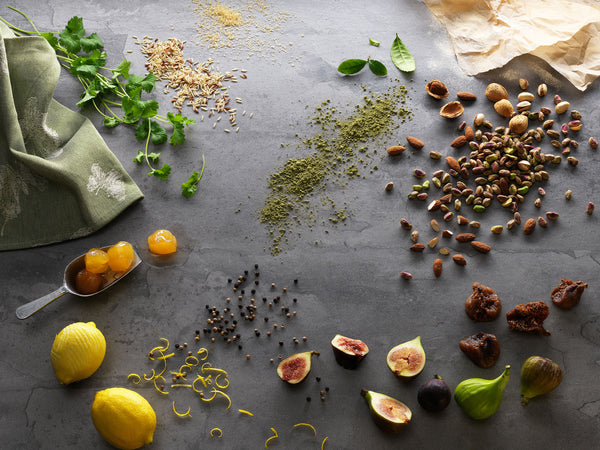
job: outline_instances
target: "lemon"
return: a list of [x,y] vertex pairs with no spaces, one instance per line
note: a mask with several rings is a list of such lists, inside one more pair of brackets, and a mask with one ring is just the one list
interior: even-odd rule
[[55,372],[56,377],[61,384],[67,385],[73,382],[84,379],[92,375],[100,366],[104,358],[106,349],[106,342],[104,336],[96,327],[94,322],[76,322],[67,326],[59,332],[54,341],[51,351],[51,362]]
[[91,415],[94,425],[101,436],[110,444],[117,448],[124,450],[132,450],[153,442],[153,435],[156,425],[156,416],[153,409],[146,399],[136,392],[125,388],[109,388],[96,393],[91,410]]

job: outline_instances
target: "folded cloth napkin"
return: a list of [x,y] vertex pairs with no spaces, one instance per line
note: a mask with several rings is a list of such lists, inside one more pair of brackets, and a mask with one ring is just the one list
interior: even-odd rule
[[61,70],[54,51],[44,38],[38,36],[18,37],[6,26],[0,22],[0,250],[18,249],[48,244],[84,236],[93,233],[111,221],[133,203],[144,197],[142,193],[110,150],[89,119],[65,107],[52,98]]

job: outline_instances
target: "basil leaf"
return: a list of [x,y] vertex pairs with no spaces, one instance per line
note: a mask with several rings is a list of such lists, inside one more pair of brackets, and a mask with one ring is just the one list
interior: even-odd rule
[[390,53],[392,61],[397,68],[403,72],[413,72],[416,68],[414,59],[411,53],[396,34],[396,37],[392,45]]
[[371,72],[378,76],[383,76],[387,75],[387,69],[384,64],[376,60],[370,59],[368,61]]
[[369,39],[369,44],[373,46],[378,47],[380,46],[380,42],[372,39],[370,37]]
[[337,70],[343,74],[348,75],[355,74],[359,72],[364,68],[368,61],[361,59],[349,59],[344,61],[338,66]]

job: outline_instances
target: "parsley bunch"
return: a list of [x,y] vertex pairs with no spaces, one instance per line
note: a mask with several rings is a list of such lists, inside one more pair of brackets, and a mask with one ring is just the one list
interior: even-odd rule
[[[76,16],[71,18],[61,32],[40,32],[26,14],[12,7],[8,7],[27,19],[35,31],[28,31],[16,27],[0,17],[17,35],[38,35],[46,39],[54,50],[61,65],[79,80],[84,90],[77,105],[81,107],[92,106],[103,118],[104,125],[109,128],[124,124],[134,127],[136,140],[145,141],[144,150],[138,150],[137,156],[132,160],[139,164],[146,163],[150,170],[147,174],[163,180],[168,179],[171,172],[169,164],[158,165],[161,153],[149,152],[149,144],[160,145],[168,140],[171,145],[182,145],[185,140],[184,128],[196,122],[180,114],[169,113],[165,116],[158,114],[159,104],[155,99],[143,100],[141,94],[153,92],[157,79],[152,72],[142,76],[130,72],[131,62],[124,60],[115,68],[105,68],[107,54],[103,48],[103,42],[96,33],[86,35],[82,18]],[[205,163],[203,154],[201,172],[194,171],[187,181],[181,185],[182,194],[187,197],[194,195],[203,172]],[[169,125],[173,128],[170,138],[163,125]]]

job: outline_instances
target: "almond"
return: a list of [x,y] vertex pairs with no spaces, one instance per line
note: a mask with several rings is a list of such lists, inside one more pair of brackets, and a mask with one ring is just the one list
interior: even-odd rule
[[533,218],[529,218],[524,224],[523,229],[524,234],[527,234],[525,235],[531,234],[534,230],[536,226],[537,221]]
[[436,277],[437,277],[441,276],[443,263],[441,259],[439,258],[437,258],[433,263],[433,272]]
[[387,149],[387,151],[388,155],[393,156],[399,155],[400,154],[405,151],[406,148],[404,146],[398,145],[396,146],[392,146]]
[[450,145],[451,147],[455,148],[459,148],[463,146],[467,143],[467,137],[463,135],[462,135],[455,138]]
[[453,232],[449,230],[446,229],[442,231],[442,237],[445,238],[451,238],[453,236]]
[[458,215],[457,217],[457,221],[459,225],[467,225],[469,222],[469,220],[465,217],[461,215]]
[[420,140],[417,138],[411,136],[407,136],[406,138],[411,147],[418,150],[423,148],[425,144]]
[[471,233],[460,233],[454,238],[459,242],[470,242],[475,240],[476,236],[475,234]]
[[477,96],[473,93],[466,91],[461,91],[456,93],[457,97],[461,100],[468,101],[473,101],[477,99]]
[[471,244],[473,248],[482,253],[487,253],[491,250],[490,246],[482,242],[478,241],[471,241]]
[[473,128],[469,126],[466,126],[465,129],[465,133],[464,131],[465,136],[468,141],[473,141],[475,138],[475,134]]
[[461,266],[465,266],[467,263],[467,262],[463,255],[459,254],[455,254],[452,258],[455,263]]
[[410,250],[417,252],[422,252],[425,248],[425,244],[421,243],[416,243],[410,247]]
[[426,86],[426,92],[433,97],[437,99],[447,98],[449,94],[447,88],[444,83],[436,79],[432,79]]
[[460,166],[457,160],[454,158],[450,156],[448,156],[447,158],[446,156],[446,161],[449,167],[457,171],[460,171]]

